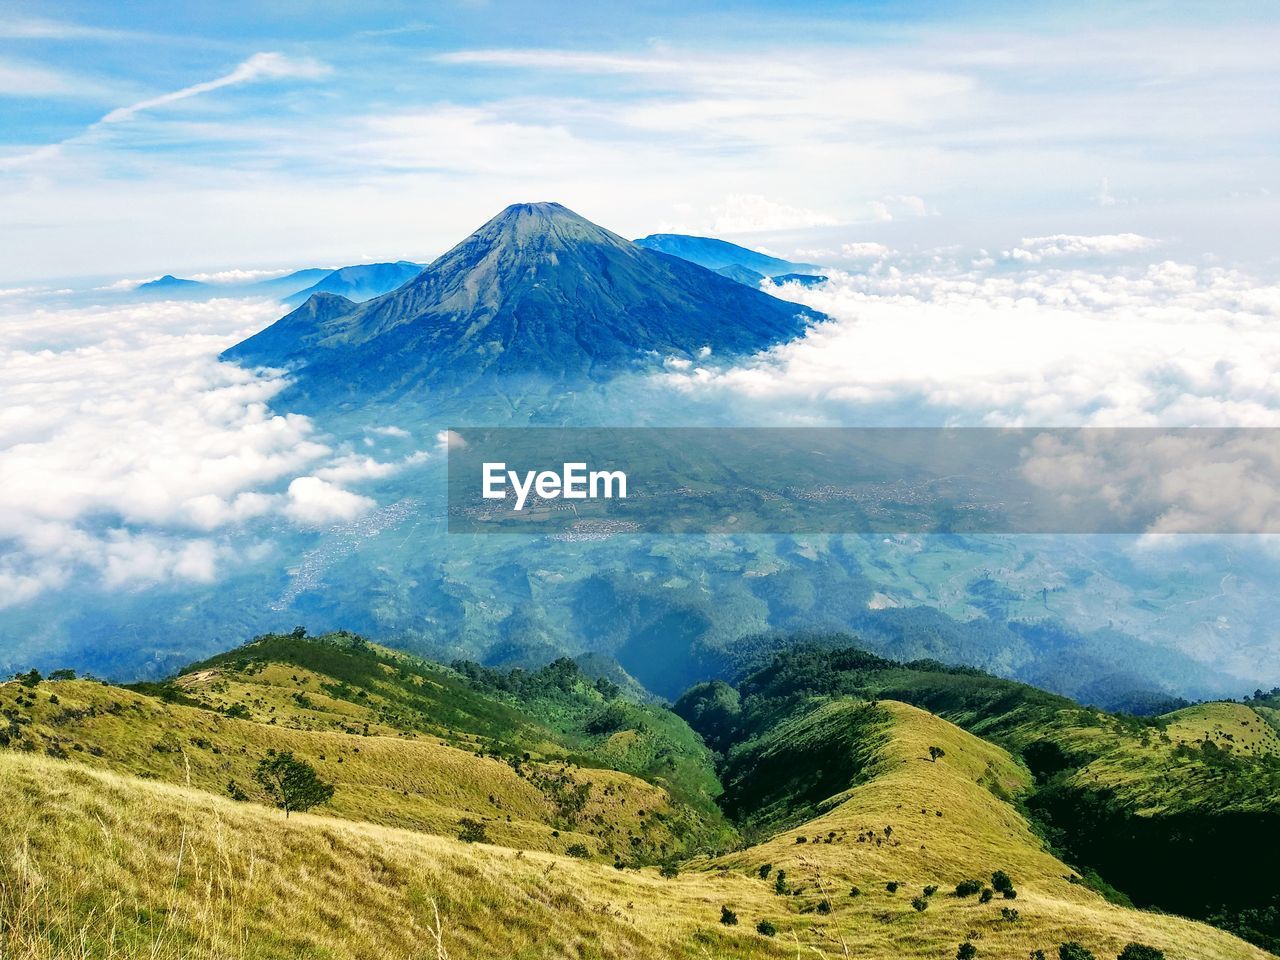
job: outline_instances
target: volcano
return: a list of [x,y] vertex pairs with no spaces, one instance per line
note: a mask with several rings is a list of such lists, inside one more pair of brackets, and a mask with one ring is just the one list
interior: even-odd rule
[[334,389],[365,396],[402,396],[424,390],[461,387],[493,377],[529,376],[552,381],[599,380],[667,358],[730,357],[753,353],[798,335],[822,315],[745,286],[691,262],[639,246],[552,202],[512,204],[401,287],[359,305],[338,295],[317,294],[270,327],[226,351],[222,358],[245,364],[288,368],[308,396]]

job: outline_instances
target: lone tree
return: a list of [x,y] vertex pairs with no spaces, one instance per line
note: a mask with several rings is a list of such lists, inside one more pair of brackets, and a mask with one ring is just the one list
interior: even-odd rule
[[1156,948],[1136,942],[1132,942],[1125,946],[1119,955],[1117,960],[1165,960],[1164,952]]
[[938,759],[946,755],[945,750],[939,746],[931,745],[928,749],[929,755],[932,762],[936,763]]
[[1076,941],[1067,941],[1059,945],[1059,960],[1095,960],[1094,954]]
[[304,812],[331,799],[334,793],[334,787],[320,779],[313,767],[305,761],[295,758],[290,751],[277,753],[271,750],[258,764],[253,777],[264,789],[278,808],[283,809],[287,819],[291,812]]

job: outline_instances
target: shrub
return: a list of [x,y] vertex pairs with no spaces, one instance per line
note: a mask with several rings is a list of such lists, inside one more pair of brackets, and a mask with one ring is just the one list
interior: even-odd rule
[[930,760],[936,763],[938,759],[946,755],[945,750],[940,747],[931,745],[928,749]]
[[817,905],[817,913],[826,915],[831,913],[832,907],[830,901],[824,898]]
[[1002,891],[1003,899],[1012,900],[1017,898],[1017,893],[1016,889],[1010,888]]
[[582,859],[586,859],[590,857],[590,851],[583,843],[576,843],[569,846],[566,851],[567,856]]
[[928,908],[929,904],[928,899],[922,896],[917,896],[911,900],[911,906],[918,912],[923,912]]
[[661,866],[659,871],[661,876],[668,879],[677,877],[679,874],[679,866],[673,861],[666,861]]
[[992,889],[988,887],[984,887],[979,896],[979,902],[984,904],[990,902],[993,898],[994,894]]
[[859,887],[853,885],[850,890],[849,897],[857,897],[861,895],[861,891]]
[[764,879],[768,877],[772,869],[772,863],[768,863],[760,866],[758,870],[758,874],[760,878]]
[[248,801],[250,798],[234,779],[228,782],[226,789],[227,795],[232,799],[238,801]]
[[774,888],[776,893],[780,895],[786,894],[788,888],[786,881],[786,874],[785,870],[779,869],[776,874]]
[[1014,923],[1019,920],[1019,912],[1016,908],[1004,907],[1001,910],[1001,916],[1004,921]]
[[938,885],[928,885],[923,888],[923,895],[926,897],[932,897],[938,892]]
[[885,886],[886,891],[891,894],[895,894],[899,887],[899,883],[896,881],[888,881]]
[[1078,942],[1074,941],[1069,941],[1061,944],[1058,951],[1059,956],[1059,960],[1096,960],[1095,955]]
[[958,897],[968,897],[979,893],[982,889],[982,885],[978,880],[968,879],[960,882],[955,888],[955,895]]
[[728,906],[722,906],[720,922],[725,925],[730,926],[738,924],[738,918],[735,912],[731,910]]
[[757,932],[765,936],[772,937],[776,935],[777,929],[769,920],[761,920],[756,927]]
[[1132,942],[1125,946],[1118,956],[1118,960],[1165,960],[1164,952],[1156,948],[1136,942]]
[[996,870],[991,877],[991,885],[995,891],[1002,893],[1013,888],[1013,882],[1007,873],[1002,870]]
[[487,831],[484,824],[471,818],[464,818],[459,821],[460,832],[458,836],[459,840],[469,843],[488,842]]
[[974,960],[977,955],[977,950],[971,942],[965,941],[959,945],[956,954],[957,960]]

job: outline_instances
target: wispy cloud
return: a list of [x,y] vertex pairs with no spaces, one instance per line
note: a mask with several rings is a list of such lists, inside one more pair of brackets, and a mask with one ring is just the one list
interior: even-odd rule
[[81,96],[87,93],[84,83],[64,73],[39,66],[19,62],[0,60],[0,96],[16,96],[27,97],[44,96],[48,97]]
[[116,40],[126,37],[135,37],[141,35],[136,32],[88,25],[67,21],[40,18],[6,17],[0,23],[0,39],[33,40]]
[[253,55],[222,76],[150,98],[113,110],[104,116],[99,123],[110,124],[131,120],[140,113],[162,107],[221,89],[266,79],[294,78],[315,80],[331,72],[328,66],[312,59],[297,59],[273,52],[261,52]]

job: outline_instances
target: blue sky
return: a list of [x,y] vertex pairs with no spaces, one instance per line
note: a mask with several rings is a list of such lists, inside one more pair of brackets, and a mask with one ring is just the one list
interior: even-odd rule
[[902,247],[1014,245],[1023,237],[1136,232],[1183,251],[1275,269],[1280,118],[1280,17],[1259,4],[647,3],[643,4],[375,3],[0,3],[0,281],[353,262],[373,258],[431,258],[510,201],[553,198],[626,235],[664,230],[713,233],[783,252],[849,242],[882,242]]

